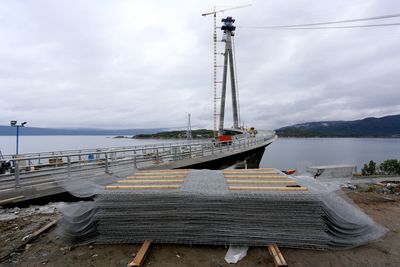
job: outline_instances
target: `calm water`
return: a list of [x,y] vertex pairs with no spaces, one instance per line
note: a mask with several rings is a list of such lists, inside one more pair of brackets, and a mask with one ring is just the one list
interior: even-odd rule
[[293,168],[301,170],[306,166],[319,165],[330,165],[349,164],[356,165],[359,172],[363,165],[371,160],[380,163],[387,159],[400,159],[400,139],[363,138],[279,138],[275,142],[268,146],[260,164],[264,167],[270,166],[282,169]]
[[[274,167],[282,169],[294,168],[303,170],[305,166],[318,165],[353,164],[357,165],[359,170],[363,164],[372,159],[377,162],[381,162],[384,160],[394,158],[400,159],[400,139],[351,138],[278,138],[274,143],[268,146],[261,162],[261,167]],[[22,136],[20,139],[20,153],[59,150],[122,146],[130,146],[155,143],[167,143],[171,141],[163,140],[146,140],[124,139],[115,139],[103,136]],[[15,136],[0,136],[0,148],[3,154],[11,154],[15,153]]]

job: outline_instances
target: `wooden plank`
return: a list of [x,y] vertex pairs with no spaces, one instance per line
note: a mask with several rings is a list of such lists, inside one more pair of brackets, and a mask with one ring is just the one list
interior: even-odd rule
[[142,170],[135,172],[138,173],[150,173],[154,172],[159,173],[178,173],[189,172],[189,170],[185,169],[181,169],[183,170]]
[[55,225],[58,221],[58,219],[54,220],[44,226],[36,231],[32,234],[32,238],[35,238],[44,232],[48,230],[54,226],[55,226]]
[[5,253],[4,252],[1,258],[0,256],[0,261],[2,261],[9,257],[9,256],[12,252],[19,251],[27,244],[35,239],[41,234],[48,230],[52,227],[57,223],[59,219],[56,219],[52,221],[44,226],[33,233],[28,235],[23,238],[21,243],[20,243],[10,251]]
[[130,267],[138,267],[142,266],[150,250],[151,245],[152,241],[148,240],[145,240],[135,257],[127,266]]
[[186,175],[189,173],[187,172],[154,172],[142,173],[140,172],[138,173],[138,172],[134,174],[136,175],[144,176],[151,175],[149,176],[154,175],[162,175],[166,176],[173,175]]
[[229,171],[223,171],[224,174],[235,174],[239,175],[254,174],[281,174],[281,172],[264,171],[251,171],[245,172]]
[[181,187],[180,185],[109,185],[104,187],[107,189],[146,189],[177,189]]
[[305,187],[273,187],[255,186],[229,186],[227,187],[231,190],[254,190],[273,191],[306,191],[309,189]]
[[287,267],[287,264],[282,254],[279,249],[279,248],[276,244],[274,245],[269,245],[268,248],[269,252],[273,259],[274,263],[276,267]]
[[14,203],[17,200],[23,199],[25,197],[23,196],[19,196],[15,197],[6,199],[0,201],[0,206],[1,206]]
[[274,181],[268,180],[249,180],[243,179],[245,180],[233,179],[229,179],[225,181],[229,184],[297,184],[296,181],[288,180],[272,180]]
[[246,179],[250,179],[255,178],[260,179],[283,178],[287,179],[288,177],[289,176],[279,175],[245,175],[224,175],[225,178],[235,178]]
[[131,179],[140,179],[157,178],[184,178],[187,176],[183,175],[179,175],[169,176],[162,175],[146,176],[139,175],[135,175],[133,176],[129,176],[126,178]]
[[155,183],[182,183],[185,181],[181,179],[175,179],[157,180],[138,180],[132,179],[130,180],[120,180],[116,182],[121,183]]

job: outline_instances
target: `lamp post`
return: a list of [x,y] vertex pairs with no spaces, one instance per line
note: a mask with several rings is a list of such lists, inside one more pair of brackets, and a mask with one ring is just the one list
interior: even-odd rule
[[19,125],[18,126],[17,121],[13,120],[11,121],[10,122],[11,127],[16,127],[16,156],[18,155],[19,145],[19,129],[20,127],[24,127],[27,122],[23,122]]

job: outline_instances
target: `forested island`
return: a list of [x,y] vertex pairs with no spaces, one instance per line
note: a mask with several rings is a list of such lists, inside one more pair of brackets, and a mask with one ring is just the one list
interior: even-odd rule
[[[187,131],[185,130],[181,130],[179,131],[164,131],[156,133],[150,134],[138,134],[134,136],[133,137],[133,138],[140,139],[186,139],[187,137]],[[194,139],[205,139],[212,138],[213,136],[213,131],[211,130],[203,129],[199,129],[197,130],[193,130],[191,131],[193,140]]]

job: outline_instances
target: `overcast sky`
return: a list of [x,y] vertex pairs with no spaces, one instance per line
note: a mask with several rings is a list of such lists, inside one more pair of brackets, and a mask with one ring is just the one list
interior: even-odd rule
[[[147,128],[170,127],[185,127],[187,112],[192,114],[192,127],[212,127],[212,16],[202,18],[201,13],[212,10],[214,4],[219,8],[252,3],[251,7],[229,11],[218,16],[218,23],[223,16],[234,16],[237,26],[258,26],[320,22],[369,17],[400,13],[400,0],[337,0],[323,1],[317,0],[199,1],[106,1],[0,0],[0,125],[8,125],[10,120],[28,121],[29,126],[44,127]],[[272,129],[300,122],[326,120],[350,120],[373,116],[381,116],[400,113],[400,26],[352,29],[299,30],[262,30],[238,28],[235,37],[241,116],[246,125],[264,129]],[[353,23],[357,25],[400,22],[400,18]],[[227,100],[226,126],[231,126],[230,99]],[[219,52],[224,47],[219,43]]]

